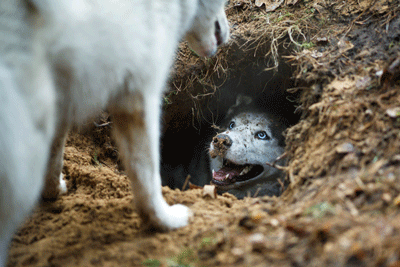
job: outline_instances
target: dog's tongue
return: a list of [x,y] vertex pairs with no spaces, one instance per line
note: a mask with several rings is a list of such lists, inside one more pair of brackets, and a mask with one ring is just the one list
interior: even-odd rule
[[213,179],[220,181],[231,180],[239,176],[244,167],[240,166],[237,166],[237,168],[233,168],[232,166],[225,166],[213,174]]

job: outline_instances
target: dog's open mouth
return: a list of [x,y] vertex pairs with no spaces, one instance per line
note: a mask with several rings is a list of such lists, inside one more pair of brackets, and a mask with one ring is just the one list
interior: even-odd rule
[[217,42],[217,46],[220,46],[223,42],[223,38],[221,34],[222,34],[219,22],[217,20],[215,23],[215,35]]
[[260,165],[244,164],[246,165],[238,165],[228,160],[224,160],[223,165],[221,169],[217,171],[213,170],[212,177],[212,183],[216,185],[218,189],[225,190],[229,190],[240,186],[248,181],[256,179],[264,172],[264,167]]

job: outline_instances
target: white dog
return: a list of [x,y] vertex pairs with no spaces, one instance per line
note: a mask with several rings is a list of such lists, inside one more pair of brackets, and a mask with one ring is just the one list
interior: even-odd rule
[[87,121],[103,108],[107,108],[112,114],[115,137],[136,197],[136,205],[146,223],[160,229],[172,229],[185,226],[191,213],[187,207],[180,205],[169,206],[162,197],[159,170],[159,120],[162,95],[179,41],[185,35],[191,47],[201,56],[211,56],[216,52],[217,46],[227,41],[229,33],[228,25],[224,9],[224,0],[0,0],[0,267],[5,264],[9,242],[18,227],[35,205],[41,194],[46,199],[56,198],[64,186],[59,184],[66,133],[70,125]]

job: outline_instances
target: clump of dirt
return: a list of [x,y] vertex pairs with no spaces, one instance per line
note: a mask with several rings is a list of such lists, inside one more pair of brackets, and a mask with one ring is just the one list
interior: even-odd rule
[[[277,1],[282,4],[270,13],[265,10],[271,1],[234,1],[227,7],[232,30],[232,43],[220,51],[217,58],[209,60],[198,58],[183,45],[180,51],[175,75],[171,82],[175,87],[166,98],[173,103],[166,106],[165,131],[172,131],[190,126],[198,110],[192,107],[208,107],[200,101],[208,101],[206,95],[218,95],[219,87],[232,80],[235,71],[229,61],[237,57],[236,71],[248,67],[240,64],[245,57],[258,59],[255,54],[266,56],[264,60],[272,69],[279,63],[278,70],[286,60],[292,65],[292,90],[300,94],[297,106],[303,118],[286,132],[288,166],[284,167],[289,185],[281,197],[246,198],[240,201],[228,193],[213,199],[202,199],[202,189],[183,191],[163,187],[163,194],[169,204],[181,203],[190,207],[194,213],[190,226],[166,233],[154,233],[146,230],[135,210],[129,182],[118,163],[118,154],[108,132],[112,127],[107,118],[101,119],[93,129],[82,134],[75,131],[70,134],[65,151],[64,171],[69,192],[54,202],[40,205],[15,236],[10,251],[8,266],[398,266],[400,262],[400,87],[399,77],[400,21],[398,0],[355,1],[310,1]],[[182,124],[175,118],[183,113]],[[176,108],[176,113],[167,111]]]
[[219,156],[223,158],[225,156],[227,149],[227,142],[228,142],[227,138],[223,137],[222,138],[218,138],[218,136],[217,136],[213,138],[213,141],[215,149],[214,148],[211,152],[210,150],[210,156],[213,158]]

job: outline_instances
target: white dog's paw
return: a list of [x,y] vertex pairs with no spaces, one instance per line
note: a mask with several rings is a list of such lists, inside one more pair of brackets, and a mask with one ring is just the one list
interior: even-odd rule
[[162,216],[159,218],[163,226],[169,229],[174,229],[182,227],[188,225],[190,219],[193,215],[192,211],[187,207],[183,205],[179,204],[175,204],[177,205],[169,206],[167,205],[164,209]]
[[58,190],[59,188],[59,194],[61,195],[66,194],[68,190],[67,191],[67,186],[65,180],[63,179],[63,175],[61,172],[59,179],[59,185]]

